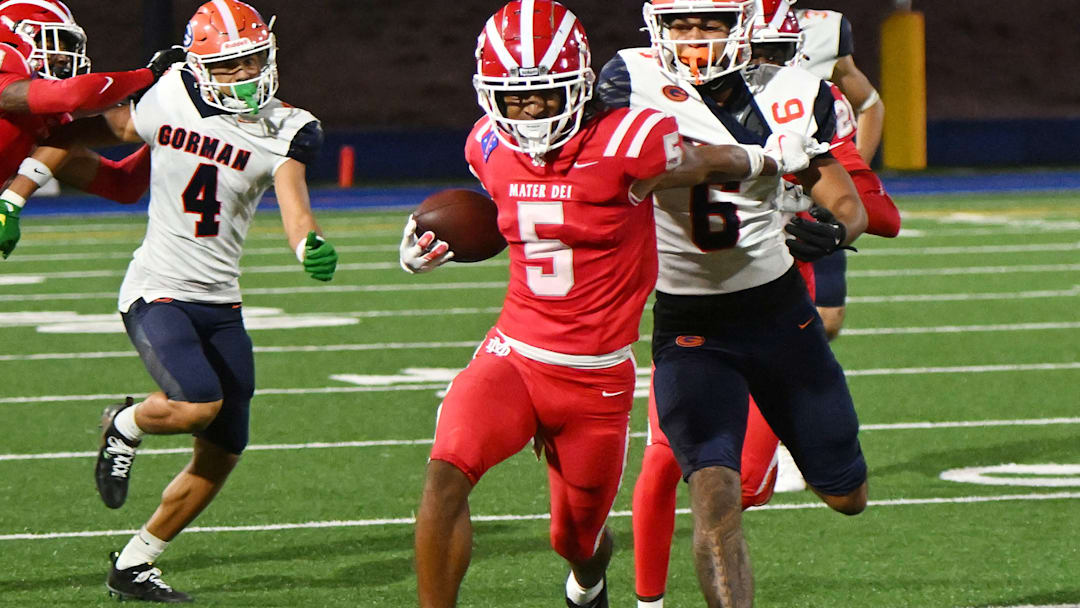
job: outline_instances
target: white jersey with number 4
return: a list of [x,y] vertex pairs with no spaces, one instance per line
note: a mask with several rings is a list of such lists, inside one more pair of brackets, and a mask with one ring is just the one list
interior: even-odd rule
[[[784,227],[787,218],[773,207],[773,199],[781,193],[780,176],[763,176],[746,181],[661,191],[655,194],[659,263],[658,291],[679,295],[701,295],[736,292],[767,283],[781,276],[794,263],[785,243]],[[620,50],[618,58],[624,62],[630,79],[630,107],[653,107],[676,117],[683,139],[702,144],[764,143],[765,138],[742,129],[742,141],[716,116],[695,88],[659,69],[650,48]],[[820,91],[821,80],[799,68],[784,68],[762,74],[756,69],[747,73],[747,82],[756,99],[742,113],[758,111],[771,131],[786,130],[812,137],[819,130],[814,113],[816,97]]]
[[138,134],[151,148],[151,194],[146,235],[129,266],[120,292],[119,309],[125,312],[139,297],[148,302],[158,298],[210,303],[240,302],[239,262],[248,228],[263,193],[272,185],[274,172],[290,157],[309,165],[321,145],[322,132],[317,120],[306,111],[288,106],[275,99],[253,116],[239,116],[213,108],[202,101],[192,74],[184,69],[172,69],[132,107],[132,118]]

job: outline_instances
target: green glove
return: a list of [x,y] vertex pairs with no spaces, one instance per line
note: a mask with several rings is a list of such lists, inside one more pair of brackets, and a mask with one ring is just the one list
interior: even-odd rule
[[303,265],[305,270],[315,279],[322,281],[330,281],[335,271],[338,259],[338,254],[330,243],[317,236],[316,232],[312,231],[308,233],[305,245]]
[[19,218],[21,209],[15,205],[0,198],[0,253],[5,260],[13,251],[20,238]]

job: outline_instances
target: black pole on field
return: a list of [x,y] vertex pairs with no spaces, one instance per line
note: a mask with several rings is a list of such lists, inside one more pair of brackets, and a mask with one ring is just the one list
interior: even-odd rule
[[144,56],[148,58],[156,51],[182,42],[174,31],[173,22],[173,0],[143,0],[143,46]]

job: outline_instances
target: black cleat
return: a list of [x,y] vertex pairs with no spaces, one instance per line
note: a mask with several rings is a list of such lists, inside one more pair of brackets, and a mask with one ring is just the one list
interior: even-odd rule
[[121,600],[135,600],[164,603],[185,603],[192,602],[193,598],[188,594],[174,590],[160,578],[161,571],[149,563],[142,564],[123,570],[118,570],[115,565],[120,553],[114,552],[110,556],[111,568],[106,583],[109,595],[117,597]]
[[135,404],[132,397],[127,397],[123,403],[111,404],[104,409],[101,420],[102,436],[96,463],[95,478],[99,494],[107,507],[115,509],[123,505],[127,496],[130,471],[135,455],[135,449],[141,442],[133,442],[122,435],[115,427],[114,420],[119,412]]
[[605,576],[603,579],[603,585],[599,594],[589,603],[583,605],[575,604],[569,597],[565,597],[568,608],[609,608],[608,595],[608,589]]

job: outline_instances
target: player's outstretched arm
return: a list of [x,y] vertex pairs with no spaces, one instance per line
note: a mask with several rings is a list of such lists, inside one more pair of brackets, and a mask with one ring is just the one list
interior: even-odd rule
[[883,131],[885,107],[878,93],[865,75],[856,66],[851,55],[839,58],[833,70],[832,80],[851,103],[858,116],[857,121],[856,147],[864,161],[869,164],[872,160],[880,143]]
[[274,185],[284,229],[289,243],[306,271],[315,279],[330,282],[336,269],[338,257],[334,246],[318,234],[320,230],[312,213],[306,179],[306,168],[304,164],[290,157],[274,172]]
[[776,175],[778,170],[777,161],[765,154],[761,146],[726,145],[696,146],[688,145],[683,147],[682,159],[677,166],[653,178],[636,180],[630,189],[631,194],[639,200],[644,200],[652,191],[691,186],[703,183],[720,183],[748,179],[762,175]]
[[12,113],[35,114],[52,114],[73,113],[87,115],[102,112],[154,84],[173,62],[185,59],[181,48],[157,52],[147,68],[121,72],[91,73],[58,80],[38,79],[25,79],[10,84],[0,92],[0,110]]

